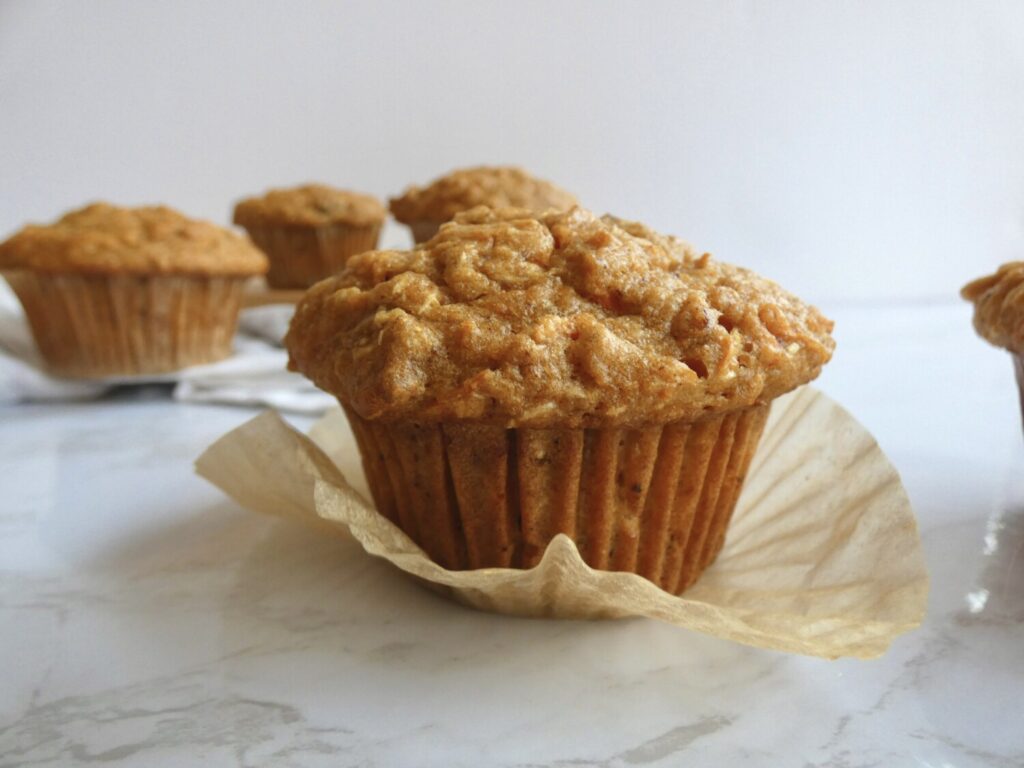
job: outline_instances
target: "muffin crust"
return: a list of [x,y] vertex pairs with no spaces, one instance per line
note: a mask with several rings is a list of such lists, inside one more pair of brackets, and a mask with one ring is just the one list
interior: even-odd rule
[[585,427],[640,426],[701,417],[762,404],[816,377],[833,352],[832,322],[769,280],[698,254],[680,241],[653,233],[642,225],[599,217],[582,209],[539,215],[523,210],[476,208],[458,216],[430,241],[410,251],[377,251],[354,256],[341,274],[315,285],[300,302],[285,341],[292,369],[300,371],[366,419],[475,422],[512,427]]
[[482,166],[453,171],[424,187],[411,186],[401,196],[390,200],[390,210],[398,221],[408,224],[421,221],[446,222],[459,213],[481,205],[493,208],[516,207],[539,213],[552,209],[559,211],[567,210],[576,204],[574,196],[551,183],[534,177],[518,167],[486,167]]
[[316,227],[337,224],[345,224],[355,226],[368,226],[382,223],[386,216],[386,210],[380,201],[369,195],[334,188],[319,184],[308,184],[294,188],[270,190],[262,196],[244,199],[237,204],[234,211],[234,223],[246,227],[268,224]]
[[994,274],[974,280],[965,286],[961,292],[962,297],[974,304],[974,326],[979,335],[992,344],[1020,354],[1024,354],[1024,262],[1011,262],[1001,266]]
[[190,219],[165,206],[124,208],[104,203],[95,203],[65,215],[51,225],[28,225],[0,245],[0,270],[22,269],[42,273],[125,274],[253,275],[267,272],[266,257],[246,239],[211,223]]

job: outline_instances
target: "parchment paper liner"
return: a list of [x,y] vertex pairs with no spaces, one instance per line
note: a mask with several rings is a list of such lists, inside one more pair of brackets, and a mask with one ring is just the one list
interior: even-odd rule
[[350,256],[376,248],[381,228],[381,223],[360,226],[340,224],[317,227],[264,225],[246,227],[249,237],[268,257],[270,264],[266,279],[269,286],[276,289],[303,289],[341,270]]
[[51,372],[63,376],[87,378],[162,373],[230,357],[246,277],[216,277],[177,275],[109,275],[45,274],[24,270],[13,270],[3,273],[22,304],[39,352]]
[[754,646],[832,658],[843,656],[870,658],[881,655],[896,636],[919,625],[923,619],[929,582],[914,517],[897,473],[868,432],[842,408],[810,387],[776,400],[722,550],[715,564],[681,597],[672,596],[636,574],[592,570],[583,562],[570,538],[556,536],[535,568],[447,571],[429,560],[411,540],[363,499],[346,480],[341,468],[358,478],[359,457],[341,411],[330,412],[305,438],[269,411],[222,437],[196,461],[197,471],[244,506],[258,512],[347,528],[369,553],[384,558],[455,599],[479,609],[522,616],[566,618],[609,618],[645,616]]

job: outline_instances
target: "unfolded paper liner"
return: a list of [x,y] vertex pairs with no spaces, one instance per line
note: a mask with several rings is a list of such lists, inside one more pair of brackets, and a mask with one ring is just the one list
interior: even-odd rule
[[22,304],[40,354],[50,371],[58,376],[89,378],[161,373],[227,358],[231,352],[245,278],[229,276],[41,274],[21,269],[3,273]]
[[377,248],[381,224],[368,225],[352,225],[342,224],[314,227],[265,225],[246,227],[249,237],[267,255],[270,264],[266,279],[272,289],[304,289],[342,269],[350,256]]
[[538,565],[528,570],[501,568],[450,572],[430,560],[402,531],[375,510],[344,477],[361,478],[358,452],[340,411],[331,412],[305,437],[272,413],[264,413],[221,438],[197,459],[196,471],[252,511],[347,529],[370,554],[383,558],[449,596],[474,608],[519,616],[588,619],[645,616],[750,645],[830,658],[845,656],[869,658],[881,655],[898,635],[919,625],[924,615],[929,583],[915,521],[899,476],[870,435],[847,412],[819,392],[807,387],[775,401],[720,555],[695,585],[678,598],[633,573],[594,570],[585,564],[571,539],[562,534],[553,539]]

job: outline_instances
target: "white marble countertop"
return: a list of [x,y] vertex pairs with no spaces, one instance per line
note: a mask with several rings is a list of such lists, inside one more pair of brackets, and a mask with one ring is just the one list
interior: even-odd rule
[[96,763],[114,766],[623,766],[728,765],[1006,767],[1024,765],[1024,448],[1009,358],[973,337],[968,307],[953,304],[833,308],[840,348],[819,384],[874,432],[903,476],[920,523],[933,585],[925,626],[901,638],[881,660],[829,662],[744,647],[646,620],[595,623],[522,620],[479,613],[445,602],[345,541],[246,513],[192,473],[192,461],[210,441],[253,415],[252,410],[172,403],[162,389],[111,397],[95,403],[4,407],[0,416],[0,766],[55,766]]

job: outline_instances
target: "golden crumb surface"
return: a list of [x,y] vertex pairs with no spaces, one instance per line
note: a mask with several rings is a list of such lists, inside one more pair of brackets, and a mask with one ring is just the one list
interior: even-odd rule
[[267,258],[245,238],[208,222],[191,219],[172,209],[162,206],[125,208],[103,203],[95,203],[66,214],[50,225],[28,225],[0,245],[0,269],[24,269],[37,272],[115,274],[257,275],[267,271]]
[[364,226],[382,223],[387,214],[386,208],[379,200],[370,195],[339,189],[320,184],[308,184],[292,188],[270,190],[261,196],[244,199],[237,204],[234,210],[234,223],[246,227],[262,225],[323,226],[337,224]]
[[974,326],[979,335],[992,344],[1024,355],[1024,261],[1004,263],[994,274],[969,282],[961,291],[962,297],[974,304]]
[[425,187],[410,186],[400,197],[390,199],[390,210],[398,221],[408,224],[421,221],[446,222],[459,213],[481,205],[493,208],[516,207],[539,213],[550,210],[565,211],[577,203],[573,195],[548,181],[536,178],[519,167],[491,167],[481,166],[457,170],[437,179]]
[[651,232],[644,225],[599,217],[582,209],[538,215],[514,208],[497,211],[481,207],[457,216],[430,241],[410,251],[376,251],[353,256],[343,272],[312,287],[299,304],[286,340],[291,365],[367,419],[430,421],[462,420],[518,427],[596,427],[659,424],[733,410],[768,401],[816,377],[833,352],[832,321],[767,279],[695,253],[680,241]]

